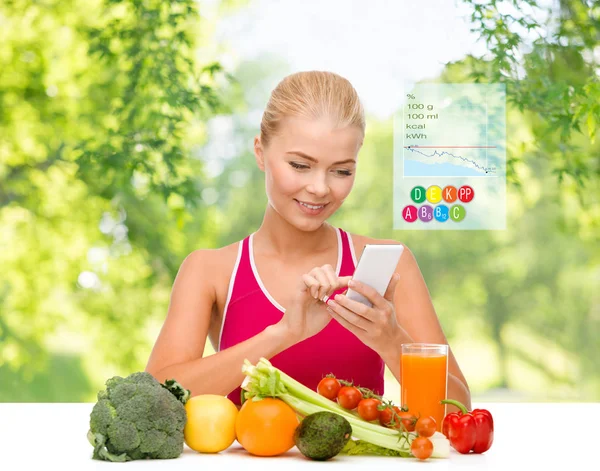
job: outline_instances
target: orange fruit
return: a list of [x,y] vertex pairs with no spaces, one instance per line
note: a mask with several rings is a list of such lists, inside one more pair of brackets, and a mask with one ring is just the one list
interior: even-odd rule
[[282,400],[274,398],[265,398],[258,401],[249,400],[245,401],[236,417],[235,429],[237,440],[245,450],[254,455],[261,456],[275,456],[286,452],[294,446],[294,433],[299,421],[294,410]]

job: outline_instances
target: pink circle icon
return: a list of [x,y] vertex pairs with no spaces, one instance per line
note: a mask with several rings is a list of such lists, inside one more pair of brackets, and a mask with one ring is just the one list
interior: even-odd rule
[[416,206],[412,205],[408,205],[403,208],[402,212],[402,216],[404,220],[410,223],[414,222],[417,220],[418,216],[418,210]]

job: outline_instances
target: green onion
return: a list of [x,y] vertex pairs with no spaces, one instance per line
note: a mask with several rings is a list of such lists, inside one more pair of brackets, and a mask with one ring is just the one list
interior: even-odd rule
[[[261,358],[255,367],[246,359],[241,370],[246,376],[242,384],[246,400],[259,400],[265,397],[276,397],[282,400],[303,417],[319,411],[329,411],[345,417],[351,425],[354,437],[377,446],[400,452],[401,456],[410,456],[410,446],[417,434],[412,432],[404,432],[365,421],[357,417],[349,411],[330,400],[313,391],[273,366],[267,359]],[[443,434],[437,432],[430,438],[434,447],[432,457],[445,458],[449,456],[449,442]]]

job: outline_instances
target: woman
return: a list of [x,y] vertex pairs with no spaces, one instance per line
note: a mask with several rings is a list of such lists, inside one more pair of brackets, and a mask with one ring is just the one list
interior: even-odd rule
[[[174,283],[167,317],[152,352],[146,369],[160,381],[175,378],[195,394],[224,394],[240,405],[241,367],[245,358],[254,364],[262,357],[314,390],[322,377],[328,373],[383,394],[385,364],[400,382],[400,344],[414,342],[447,343],[416,260],[406,246],[396,269],[396,274],[383,297],[369,287],[360,284],[351,287],[371,300],[372,309],[348,299],[343,295],[365,244],[399,243],[348,233],[325,222],[342,204],[352,189],[365,130],[364,111],[356,91],[347,80],[333,73],[312,71],[293,74],[285,78],[272,93],[263,116],[259,135],[253,140],[256,163],[264,173],[268,203],[261,227],[243,240],[222,248],[196,250],[184,260]],[[465,379],[451,351],[449,357],[448,397],[457,399],[470,408],[470,393]],[[215,355],[202,358],[207,335],[215,349]]]

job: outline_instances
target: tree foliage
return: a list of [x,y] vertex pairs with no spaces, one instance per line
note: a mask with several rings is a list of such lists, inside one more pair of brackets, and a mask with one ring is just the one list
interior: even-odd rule
[[[202,142],[205,118],[226,110],[218,93],[231,79],[216,61],[201,65],[196,58],[202,24],[196,1],[124,0],[95,0],[82,5],[72,1],[43,1],[9,0],[0,5],[0,38],[5,46],[0,54],[0,256],[0,378],[33,378],[48,366],[52,347],[85,352],[89,361],[124,368],[140,364],[147,355],[147,321],[163,314],[171,282],[184,254],[200,240],[203,227],[211,224],[210,213],[200,197],[203,186],[201,158],[190,158],[190,150]],[[8,399],[17,393],[7,388]],[[186,237],[192,231],[197,239]]]
[[471,9],[473,29],[485,43],[489,52],[470,74],[471,79],[506,83],[510,103],[524,113],[531,114],[534,121],[534,141],[537,151],[546,156],[548,164],[560,183],[575,183],[583,202],[598,205],[598,197],[588,200],[589,192],[594,190],[600,174],[600,147],[596,138],[600,122],[600,67],[598,55],[600,44],[600,5],[595,0],[560,0],[550,4],[534,0],[492,0],[484,2],[476,0],[463,0]]

